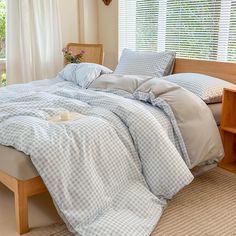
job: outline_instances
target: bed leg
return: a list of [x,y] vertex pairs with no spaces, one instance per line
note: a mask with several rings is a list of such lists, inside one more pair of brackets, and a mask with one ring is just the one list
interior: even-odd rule
[[24,182],[20,181],[18,181],[16,190],[14,194],[15,194],[15,206],[16,224],[18,233],[21,234],[27,233],[29,231],[28,222],[28,198],[25,189]]

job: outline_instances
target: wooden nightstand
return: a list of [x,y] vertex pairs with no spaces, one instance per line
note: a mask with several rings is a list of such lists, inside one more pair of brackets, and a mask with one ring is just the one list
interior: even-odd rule
[[225,169],[234,173],[236,173],[236,86],[235,88],[229,89],[224,89],[223,102],[222,114],[221,121],[221,133],[225,152],[225,156],[223,160],[220,162],[219,166]]

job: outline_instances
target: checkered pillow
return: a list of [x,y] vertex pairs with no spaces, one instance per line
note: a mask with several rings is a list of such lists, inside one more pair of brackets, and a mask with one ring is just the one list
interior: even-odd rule
[[235,85],[226,81],[202,74],[192,73],[178,73],[180,74],[175,74],[168,76],[164,78],[170,82],[175,83],[180,86],[192,92],[193,93],[198,96],[208,104],[222,102],[223,89],[231,87]]
[[80,63],[78,64],[74,63],[70,63],[57,75],[61,78],[68,81],[71,81],[78,85],[82,88],[88,88],[89,85],[97,78],[101,75],[103,74],[112,73],[112,71],[106,67],[104,66],[93,63]]
[[176,53],[171,51],[166,51],[158,53],[156,52],[135,52],[128,49],[124,49],[121,56],[120,61],[116,68],[114,72],[114,74],[125,75],[143,75],[157,77],[167,76],[168,75],[172,72],[175,59]]

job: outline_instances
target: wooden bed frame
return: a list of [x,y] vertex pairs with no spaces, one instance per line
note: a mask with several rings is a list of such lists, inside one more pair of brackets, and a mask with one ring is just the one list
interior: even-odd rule
[[[0,182],[2,183],[12,191],[14,192],[15,198],[15,207],[16,221],[17,229],[18,233],[23,234],[29,232],[28,221],[28,197],[42,193],[47,191],[47,190],[40,176],[25,181],[19,180],[7,174],[0,171]],[[230,63],[199,60],[187,59],[180,59],[179,57],[176,61],[174,69],[174,73],[185,73],[189,72],[206,74],[212,76],[217,77],[222,79],[236,84],[236,63]]]
[[17,231],[19,234],[23,234],[28,232],[29,231],[28,220],[28,197],[29,197],[43,193],[47,191],[47,190],[40,176],[27,180],[23,181],[15,178],[1,171],[0,172],[0,182],[7,187],[12,191],[13,191],[15,200],[15,209],[16,225]]
[[199,73],[204,74],[222,79],[223,80],[236,84],[236,63],[224,62],[220,62],[201,60],[185,59],[177,58],[176,61],[173,74],[174,73]]

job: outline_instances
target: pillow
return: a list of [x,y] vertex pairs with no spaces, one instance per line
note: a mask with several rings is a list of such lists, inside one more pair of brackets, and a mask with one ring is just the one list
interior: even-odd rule
[[114,72],[114,74],[126,75],[143,75],[155,77],[162,77],[171,74],[172,72],[175,60],[176,53],[171,51],[166,51],[158,53],[156,52],[135,52],[128,49],[124,49],[121,56],[120,60]]
[[109,69],[101,65],[92,63],[83,63],[75,64],[77,63],[72,63],[67,65],[66,66],[58,75],[61,78],[67,81],[71,81],[83,88],[88,88],[89,85],[97,78],[102,74],[111,73],[113,72]]
[[89,87],[89,88],[108,89],[114,89],[128,91],[126,92],[132,93],[143,83],[148,80],[152,78],[153,77],[147,76],[125,75],[105,74],[103,75],[102,75],[91,83]]
[[194,73],[180,73],[178,74],[174,74],[163,78],[184,88],[190,91],[199,97],[203,100],[208,104],[214,103],[218,103],[222,102],[223,90],[225,88],[234,87],[235,85],[229,82],[213,77],[202,74]]

